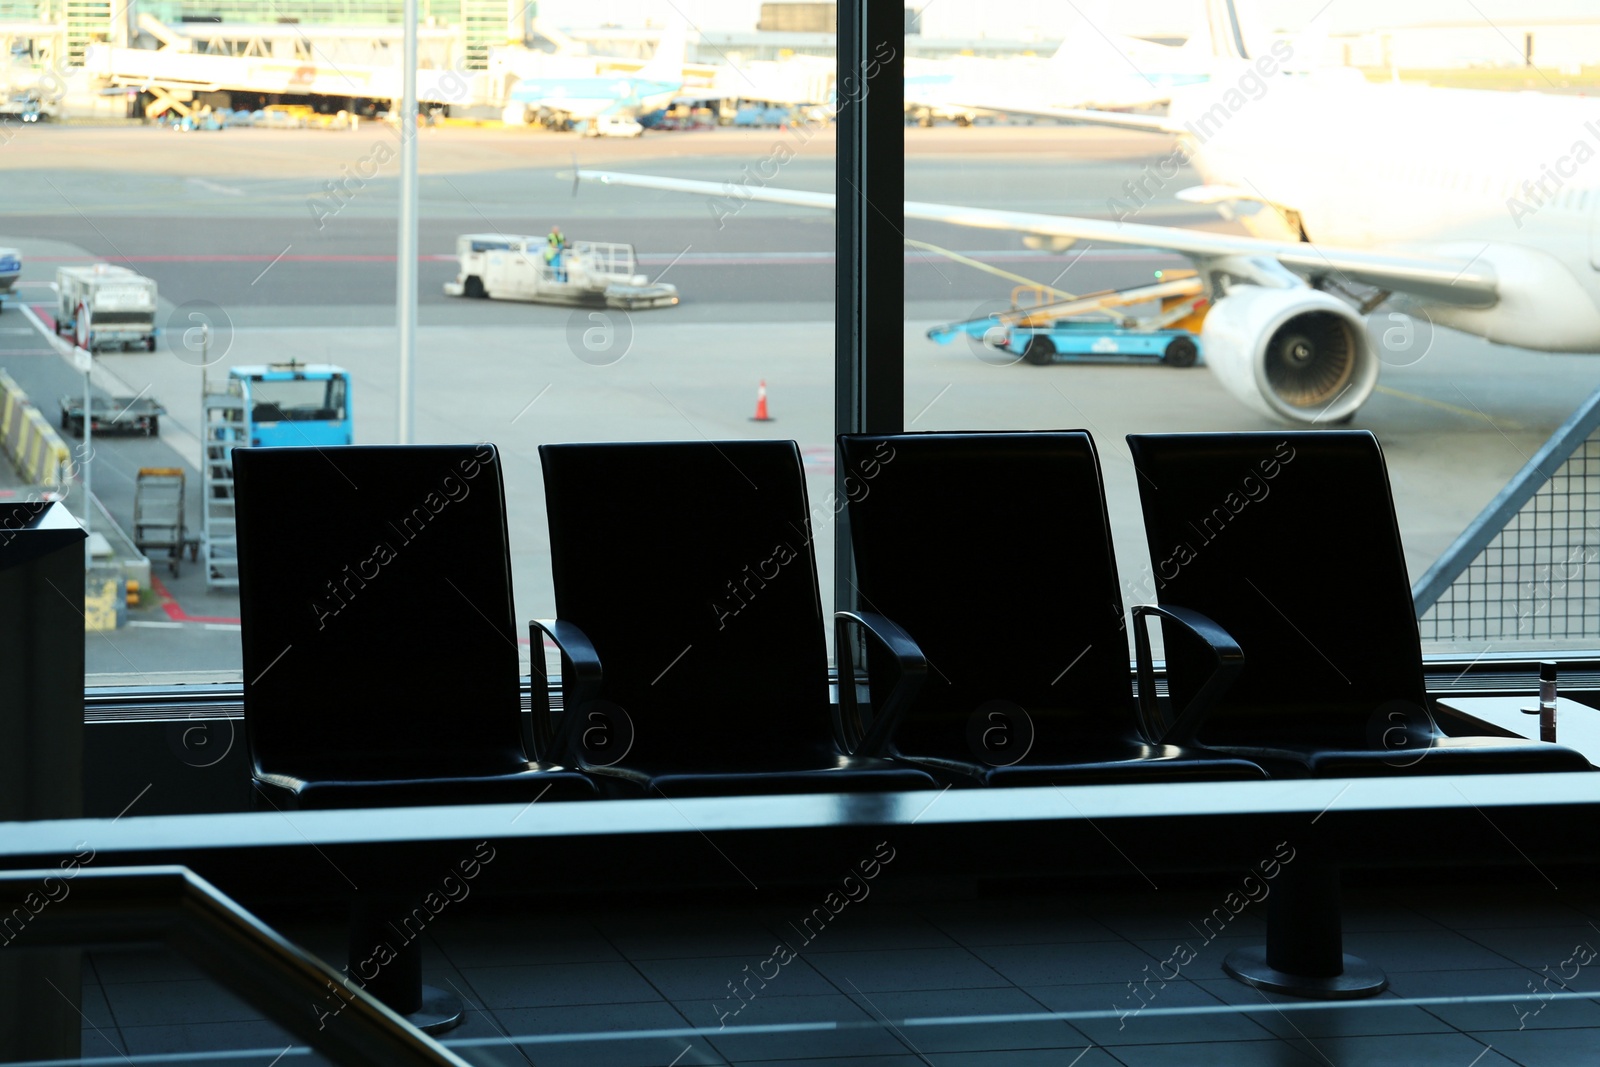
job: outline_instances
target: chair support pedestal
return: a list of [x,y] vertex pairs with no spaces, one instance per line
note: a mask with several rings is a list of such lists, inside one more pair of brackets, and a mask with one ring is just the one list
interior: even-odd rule
[[421,937],[423,930],[416,917],[432,918],[417,896],[382,896],[358,892],[352,902],[349,935],[349,977],[363,984],[363,989],[424,1033],[438,1034],[461,1024],[464,1006],[458,995],[422,983]]
[[1387,988],[1387,977],[1379,968],[1343,951],[1338,867],[1315,853],[1315,845],[1303,846],[1298,856],[1284,864],[1268,902],[1267,946],[1235,950],[1224,961],[1224,970],[1238,980],[1264,990],[1315,999],[1356,999],[1377,995]]

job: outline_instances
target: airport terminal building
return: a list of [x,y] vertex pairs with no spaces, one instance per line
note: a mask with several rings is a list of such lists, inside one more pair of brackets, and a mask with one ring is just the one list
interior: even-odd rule
[[[328,122],[302,97],[393,93],[399,3],[253,4],[233,1],[5,6],[13,70],[118,62],[109,86],[67,75],[84,100],[183,105],[189,123],[0,121],[0,1067],[193,1065],[1019,1065],[1590,1064],[1600,1039],[1600,103],[1568,93],[1438,89],[1348,70],[1306,71],[1219,0],[1207,60],[1119,37],[1102,64],[1052,62],[1047,40],[986,39],[947,59],[1007,122],[907,124],[915,24],[900,5],[809,5],[746,32],[710,30],[663,71],[658,27],[544,33],[523,5],[420,2],[423,93],[465,70],[472,92],[518,88],[535,111],[592,104],[586,137],[453,112],[432,123]],[[632,122],[723,66],[751,85],[802,34],[834,78],[827,112],[754,107],[728,126]],[[287,97],[257,121],[205,124],[199,101],[226,93]],[[565,65],[501,80],[505,42]],[[218,65],[295,89],[233,88],[205,80]]]

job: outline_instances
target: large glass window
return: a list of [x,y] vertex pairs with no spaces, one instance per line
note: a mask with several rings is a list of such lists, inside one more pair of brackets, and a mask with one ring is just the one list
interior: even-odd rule
[[[1554,3],[1461,9],[1452,25],[1411,26],[1372,5],[1238,4],[1069,5],[1059,10],[946,1],[907,15],[905,141],[906,219],[905,422],[908,429],[1086,427],[1100,444],[1127,601],[1149,600],[1155,590],[1125,433],[1354,425],[1383,441],[1428,649],[1470,656],[1596,646],[1600,617],[1588,424],[1550,444],[1599,379],[1596,276],[1593,71],[1600,39]],[[505,455],[519,616],[553,612],[536,446],[549,440],[795,438],[808,468],[824,601],[833,591],[833,221],[825,211],[773,197],[834,190],[834,109],[858,90],[836,83],[833,27],[822,8],[757,29],[748,10],[553,6],[506,29],[524,45],[484,47],[483,13],[436,4],[422,36],[421,238],[417,440],[494,440]],[[97,564],[139,584],[117,630],[87,635],[91,681],[238,678],[237,603],[207,547],[222,538],[211,411],[236,367],[329,363],[348,372],[347,395],[316,408],[351,418],[357,444],[395,437],[394,253],[399,147],[389,102],[396,80],[398,3],[306,6],[297,24],[186,23],[187,5],[151,5],[166,35],[196,42],[158,55],[159,34],[78,16],[10,38],[0,128],[0,243],[23,253],[0,356],[13,388],[61,424],[72,462],[68,504],[84,510],[82,468],[93,463]],[[187,551],[130,572],[143,469],[184,470]],[[72,342],[97,349],[89,390],[115,419],[88,448],[71,436],[71,402],[85,384],[65,355]],[[99,262],[129,267],[158,286],[154,339],[120,287],[71,273]],[[646,294],[635,306],[554,304],[538,286],[582,286],[585,278]],[[573,168],[706,183],[699,193],[573,180]],[[230,88],[199,92],[166,67],[180,61],[226,63]],[[1337,549],[1307,532],[1307,565]],[[4,491],[30,491],[8,468]]]
[[[1407,11],[1320,3],[1082,6],[1016,11],[962,2],[928,7],[907,52],[906,198],[950,207],[907,220],[906,413],[909,428],[1088,428],[1100,447],[1126,601],[1149,602],[1156,592],[1126,433],[1352,427],[1372,430],[1384,446],[1411,577],[1418,584],[1425,649],[1473,656],[1595,646],[1600,627],[1595,566],[1596,505],[1584,430],[1520,481],[1514,481],[1600,382],[1600,281],[1591,242],[1600,184],[1588,91],[1600,45],[1591,27],[1556,28],[1557,5],[1459,6],[1446,25],[1406,26]],[[948,55],[940,42],[981,32],[1004,56]],[[952,224],[963,208],[1021,213],[983,227]],[[1341,550],[1305,530],[1305,567]],[[1523,492],[1479,521],[1510,481]],[[1031,548],[1050,551],[1043,531]]]
[[[189,4],[151,4],[137,33],[111,19],[13,41],[6,84],[46,101],[39,122],[0,112],[0,246],[19,248],[22,274],[0,330],[0,366],[53,423],[58,397],[84,395],[84,379],[69,360],[74,341],[96,347],[90,387],[100,405],[160,408],[158,418],[126,436],[103,424],[89,449],[63,430],[73,461],[64,496],[82,511],[85,466],[91,466],[98,570],[138,585],[116,629],[86,634],[90,684],[239,680],[237,573],[217,549],[232,535],[226,448],[235,443],[306,444],[353,443],[388,444],[397,438],[396,250],[400,146],[390,98],[399,87],[399,0],[386,3],[276,5],[273,24],[211,6],[197,22]],[[555,614],[538,445],[563,441],[794,438],[805,459],[826,608],[831,611],[833,552],[833,224],[826,212],[752,202],[747,193],[775,185],[833,189],[832,24],[758,34],[754,9],[658,4],[544,5],[519,13],[465,4],[427,4],[421,33],[420,244],[415,441],[496,443],[505,473],[517,613],[522,620]],[[151,549],[149,570],[137,568],[136,515],[156,499],[146,468],[184,471],[185,533],[195,553]],[[158,302],[154,322],[122,335],[111,288],[91,277],[65,302],[58,273],[98,263],[121,265],[152,281]],[[725,192],[715,199],[574,181],[574,167],[697,179]],[[542,673],[541,650],[523,646],[525,669]],[[338,500],[294,502],[336,516]],[[219,90],[192,90],[200,66]]]
[[347,385],[343,378],[323,381],[303,380],[265,380],[252,383],[251,390],[252,398],[258,406],[251,415],[258,421],[302,421],[342,419],[345,415],[344,399]]

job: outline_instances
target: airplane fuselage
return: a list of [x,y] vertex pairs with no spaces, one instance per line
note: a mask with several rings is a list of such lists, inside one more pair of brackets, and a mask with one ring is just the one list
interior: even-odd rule
[[526,79],[514,87],[510,98],[530,107],[542,108],[580,120],[611,114],[633,115],[666,106],[681,92],[682,84],[627,76],[615,77],[593,77]]
[[1189,157],[1208,183],[1238,187],[1277,207],[1246,217],[1247,226],[1264,237],[1296,239],[1296,220],[1310,241],[1348,247],[1453,255],[1489,263],[1508,280],[1497,307],[1470,311],[1400,298],[1397,305],[1424,310],[1437,321],[1509,344],[1546,350],[1600,352],[1600,102],[1548,94],[1439,89],[1364,81],[1351,70],[1257,79],[1223,76],[1175,94],[1170,115],[1190,132],[1184,138]]

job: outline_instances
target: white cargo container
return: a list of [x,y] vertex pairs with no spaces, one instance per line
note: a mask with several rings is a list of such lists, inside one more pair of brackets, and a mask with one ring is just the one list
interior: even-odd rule
[[650,283],[646,275],[636,273],[634,248],[625,244],[579,241],[564,248],[557,263],[545,261],[546,238],[532,236],[484,233],[463,235],[458,238],[458,278],[444,285],[446,295],[633,309],[676,305],[679,300],[677,288],[669,283]]
[[90,266],[60,267],[57,272],[58,302],[56,329],[58,334],[70,334],[79,346],[90,350],[141,347],[154,352],[156,340],[157,287],[155,281],[126,268],[107,264],[95,264]]

